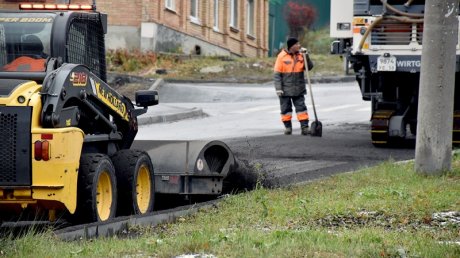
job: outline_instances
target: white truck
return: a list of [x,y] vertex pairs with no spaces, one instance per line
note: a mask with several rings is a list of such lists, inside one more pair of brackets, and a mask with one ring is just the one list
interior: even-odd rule
[[[415,137],[416,133],[418,98],[421,63],[425,0],[331,0],[331,12],[330,35],[334,40],[331,46],[331,53],[344,56],[347,66],[353,69],[362,94],[363,100],[370,101],[372,106],[371,129],[372,143],[376,146],[386,146],[390,144],[401,144],[406,139]],[[459,89],[456,85],[454,108],[453,144],[460,143],[460,112]],[[460,69],[459,58],[460,49],[457,44],[457,55],[456,78],[458,78]],[[457,85],[460,81],[456,80]]]

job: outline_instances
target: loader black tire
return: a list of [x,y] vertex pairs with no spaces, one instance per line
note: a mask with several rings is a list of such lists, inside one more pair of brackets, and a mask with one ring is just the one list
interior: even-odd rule
[[151,212],[154,207],[155,194],[154,189],[154,172],[152,162],[150,157],[146,152],[138,150],[131,150],[127,149],[116,152],[111,158],[114,164],[120,193],[121,193],[118,198],[118,206],[117,215],[122,216],[136,214],[145,214]]
[[114,167],[109,157],[103,154],[83,154],[80,160],[80,165],[78,177],[77,200],[77,209],[74,215],[74,220],[80,223],[86,223],[100,221],[105,221],[114,218],[116,214],[117,198],[117,187]]

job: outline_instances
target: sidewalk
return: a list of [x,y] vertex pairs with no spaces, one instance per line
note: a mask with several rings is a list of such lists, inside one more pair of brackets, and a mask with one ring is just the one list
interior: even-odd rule
[[[143,125],[155,123],[172,122],[185,119],[197,117],[206,116],[206,115],[201,108],[187,108],[179,107],[161,102],[155,106],[149,107],[147,113],[144,114],[138,117],[138,124]],[[164,80],[160,78],[155,81],[149,89],[150,90],[156,90],[165,84]]]

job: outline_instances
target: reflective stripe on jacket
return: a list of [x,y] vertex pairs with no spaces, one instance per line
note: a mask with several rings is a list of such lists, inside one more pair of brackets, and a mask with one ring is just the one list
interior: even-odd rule
[[281,90],[284,92],[283,96],[298,96],[306,93],[306,87],[304,75],[305,66],[304,65],[304,59],[301,53],[297,53],[293,54],[288,52],[284,49],[277,57],[274,68],[274,77],[275,87],[276,91]]

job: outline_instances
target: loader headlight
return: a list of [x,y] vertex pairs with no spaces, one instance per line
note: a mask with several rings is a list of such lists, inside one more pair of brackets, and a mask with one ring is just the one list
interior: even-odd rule
[[18,103],[23,104],[25,101],[25,97],[21,95],[20,97],[19,95],[17,99]]

